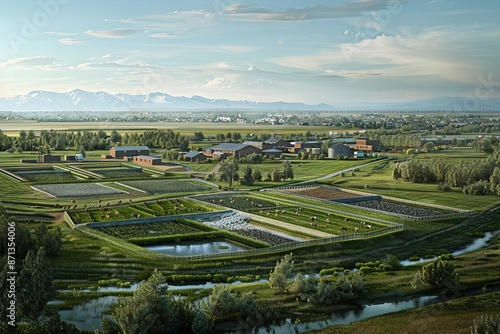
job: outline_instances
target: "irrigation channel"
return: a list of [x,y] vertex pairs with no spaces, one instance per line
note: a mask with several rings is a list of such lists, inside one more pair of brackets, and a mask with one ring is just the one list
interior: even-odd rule
[[[434,295],[427,295],[413,298],[401,301],[362,305],[357,309],[333,313],[329,319],[320,321],[296,323],[290,319],[286,319],[283,323],[270,327],[252,328],[248,328],[248,333],[268,333],[272,332],[277,334],[302,333],[335,325],[343,325],[373,317],[440,302],[441,300],[440,296]],[[71,310],[67,310],[59,311],[61,319],[66,322],[75,324],[80,330],[88,330],[101,329],[100,323],[102,319],[109,316],[102,314],[119,298],[115,296],[107,296],[95,299],[85,304],[76,306]],[[476,239],[468,246],[452,253],[452,255],[456,256],[475,251],[485,247],[491,239],[500,234],[500,230],[493,232],[487,232],[484,237]],[[211,289],[220,283],[207,282],[203,284],[183,285],[168,285],[170,291],[189,289]],[[114,292],[133,291],[137,289],[140,283],[134,283],[130,288],[110,287],[105,287],[99,288],[98,292]],[[238,334],[247,332],[240,331],[238,322],[221,323],[219,329],[226,332],[230,332],[238,330]],[[421,261],[402,261],[402,265],[411,265],[419,263]],[[243,283],[236,280],[236,282],[228,284],[233,286]],[[471,294],[479,294],[485,291],[472,291]],[[91,290],[78,290],[78,292],[91,292]],[[50,303],[56,304],[61,301],[55,300]],[[433,261],[431,259],[426,259],[421,262]],[[258,282],[265,282],[268,280],[263,279]],[[69,290],[59,290],[67,292]]]

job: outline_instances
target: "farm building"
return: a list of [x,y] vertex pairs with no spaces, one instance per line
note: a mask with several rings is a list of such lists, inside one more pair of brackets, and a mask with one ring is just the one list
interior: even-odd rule
[[229,156],[227,155],[233,156],[239,159],[253,153],[261,153],[261,150],[253,146],[245,144],[222,143],[222,144],[206,148],[204,153],[209,157],[219,157],[224,160],[224,155]]
[[57,162],[61,162],[61,156],[53,156],[49,154],[43,154],[41,157],[41,162],[46,163]]
[[115,146],[117,147],[112,147],[110,150],[110,156],[114,158],[132,157],[136,156],[141,155],[149,156],[150,152],[149,148],[146,146]]
[[292,142],[290,147],[287,148],[288,152],[293,153],[297,153],[301,150],[317,148],[321,148],[322,146],[322,142],[320,141],[298,141],[296,142]]
[[201,161],[205,161],[207,160],[207,156],[202,152],[192,151],[190,152],[185,154],[184,157],[186,161],[194,162]]
[[337,144],[334,144],[328,148],[328,158],[331,159],[342,158],[346,157],[350,158],[351,156],[351,148],[345,145],[340,143],[335,143]]
[[271,158],[278,158],[282,155],[283,151],[280,149],[272,148],[270,149],[264,150],[263,149],[262,154],[266,156],[264,157]]
[[133,162],[142,165],[146,165],[150,166],[155,165],[160,165],[163,163],[162,162],[161,158],[157,157],[148,156],[142,155],[138,155],[140,156],[134,156],[133,158]]
[[253,146],[261,150],[276,149],[281,149],[281,153],[287,147],[291,145],[285,140],[281,139],[277,137],[272,137],[268,139],[263,141],[246,141],[242,143],[244,144]]
[[358,138],[356,144],[354,148],[356,151],[371,152],[380,152],[381,148],[380,140],[375,140],[367,138]]

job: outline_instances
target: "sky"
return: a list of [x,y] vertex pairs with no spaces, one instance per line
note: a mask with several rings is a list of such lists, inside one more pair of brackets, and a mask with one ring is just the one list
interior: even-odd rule
[[237,100],[301,102],[311,104],[327,103],[333,105],[360,102],[401,102],[441,97],[500,98],[500,2],[489,0],[307,0],[272,1],[202,0],[191,1],[69,0],[2,1],[0,5],[0,98],[26,94],[34,90],[65,92],[77,89],[141,95],[153,92],[162,92],[177,96],[199,96]]

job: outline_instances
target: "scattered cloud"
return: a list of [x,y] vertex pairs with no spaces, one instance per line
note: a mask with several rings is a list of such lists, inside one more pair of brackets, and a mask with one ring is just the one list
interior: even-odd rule
[[139,29],[121,28],[123,29],[118,29],[99,31],[89,30],[84,32],[85,34],[101,38],[113,38],[113,39],[130,37],[131,36],[139,33],[143,31]]
[[60,43],[65,45],[84,44],[86,43],[90,40],[86,38],[63,38],[58,40],[59,42]]
[[226,7],[222,13],[228,20],[243,21],[270,22],[279,22],[312,20],[325,19],[334,19],[355,17],[364,15],[371,12],[383,10],[401,3],[405,3],[407,0],[360,0],[356,1],[346,1],[333,5],[328,6],[324,5],[319,5],[311,7],[282,9],[270,10],[272,9],[239,4],[230,5]]
[[5,67],[28,68],[41,68],[43,67],[57,64],[59,62],[56,58],[47,56],[35,56],[31,57],[26,57],[11,59],[6,62],[0,64],[0,66]]
[[64,36],[75,36],[79,34],[77,33],[71,33],[63,32],[47,31],[49,32],[45,32],[43,33],[47,35]]
[[158,38],[176,38],[177,36],[175,35],[163,32],[164,33],[154,33],[149,35],[149,37]]

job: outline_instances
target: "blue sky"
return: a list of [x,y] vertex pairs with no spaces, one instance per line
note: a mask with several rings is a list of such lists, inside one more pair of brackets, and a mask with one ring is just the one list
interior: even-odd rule
[[70,91],[77,88],[92,91],[106,91],[112,93],[145,94],[159,91],[178,96],[198,95],[214,98],[337,104],[347,103],[408,101],[446,96],[463,97],[500,97],[500,2],[488,0],[394,0],[268,1],[206,0],[189,1],[42,0],[36,1],[3,2],[0,6],[0,97],[10,97],[35,90]]

